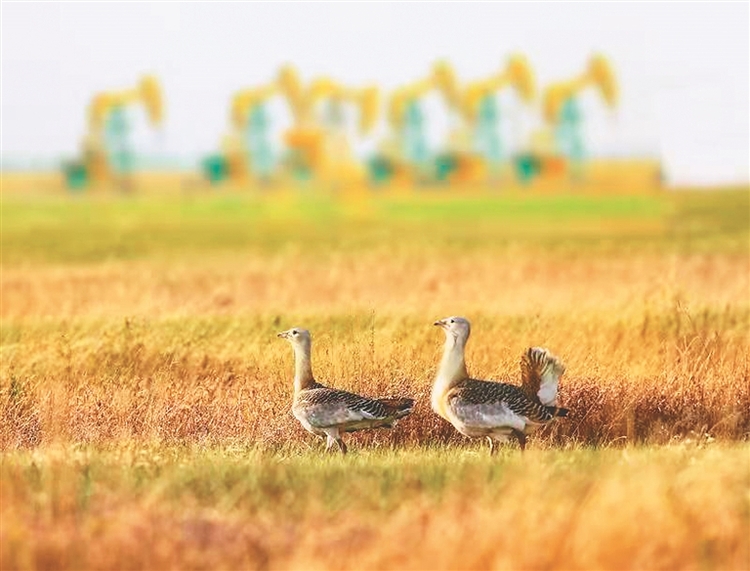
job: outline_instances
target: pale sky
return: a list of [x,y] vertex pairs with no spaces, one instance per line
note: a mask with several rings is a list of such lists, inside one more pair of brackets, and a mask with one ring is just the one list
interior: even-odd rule
[[[591,154],[661,157],[682,170],[713,155],[713,167],[747,179],[750,146],[750,3],[563,3],[208,3],[47,3],[1,2],[1,76],[2,150],[3,158],[76,156],[85,127],[85,110],[93,92],[134,86],[143,73],[155,73],[161,80],[167,98],[166,119],[160,133],[151,133],[142,117],[137,117],[134,138],[140,151],[164,155],[195,158],[216,151],[226,129],[229,99],[238,89],[268,82],[285,61],[295,64],[305,81],[324,74],[353,86],[375,83],[386,91],[424,76],[437,58],[448,58],[463,81],[481,78],[495,72],[512,52],[524,52],[532,64],[540,86],[581,73],[591,52],[599,51],[609,56],[621,85],[621,100],[615,116],[608,113],[594,92],[582,97]],[[448,128],[448,115],[437,96],[427,101],[430,139],[436,145]],[[519,121],[529,129],[539,122],[537,110],[526,110]],[[289,120],[279,103],[276,130],[280,132]],[[373,149],[385,126],[357,149]],[[500,100],[512,110],[516,103],[510,96]]]

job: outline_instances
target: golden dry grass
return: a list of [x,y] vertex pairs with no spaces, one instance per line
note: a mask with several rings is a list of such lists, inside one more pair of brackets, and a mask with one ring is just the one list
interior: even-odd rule
[[[743,295],[749,285],[742,258],[709,256],[558,259],[538,253],[530,258],[510,253],[488,259],[476,254],[457,262],[442,256],[419,263],[416,259],[359,254],[356,263],[345,255],[322,264],[294,256],[236,264],[230,260],[205,262],[197,267],[156,267],[145,262],[73,269],[8,269],[4,273],[3,393],[6,423],[13,429],[0,432],[1,448],[63,440],[103,441],[116,436],[185,438],[216,441],[239,436],[274,448],[294,433],[295,440],[306,440],[289,414],[291,351],[273,333],[296,324],[313,331],[314,366],[321,381],[371,394],[399,393],[417,396],[421,402],[413,418],[394,434],[397,441],[412,444],[427,440],[455,438],[453,429],[435,418],[425,403],[441,348],[441,333],[430,326],[434,319],[460,312],[473,319],[474,331],[468,354],[470,369],[479,377],[517,379],[519,354],[530,344],[543,344],[563,356],[568,368],[561,396],[574,413],[554,430],[555,439],[602,444],[623,438],[662,441],[695,431],[739,439],[750,432],[750,398],[747,345],[749,310]],[[391,442],[390,434],[372,437]]]
[[750,475],[747,444],[734,446],[689,442],[658,448],[532,450],[524,456],[508,452],[495,457],[461,448],[395,450],[326,457],[315,454],[267,455],[243,446],[206,448],[122,441],[104,448],[66,447],[7,454],[2,468],[3,568],[74,569],[399,569],[626,569],[746,569],[750,550],[747,533]]
[[[183,203],[4,201],[0,356],[2,568],[417,568],[748,568],[750,516],[750,360],[750,262],[747,253],[746,195],[689,198],[654,216],[646,202],[634,209],[620,202],[605,216],[581,202],[559,203],[560,214],[527,212],[524,201],[475,205],[415,199],[389,218],[367,207],[347,219],[314,204],[321,223],[256,202],[240,217],[244,203],[206,202],[187,212]],[[429,410],[428,395],[443,339],[431,321],[460,312],[475,325],[468,351],[469,370],[478,377],[518,380],[518,358],[528,345],[546,345],[566,361],[561,398],[571,416],[533,438],[524,458],[509,446],[498,459],[487,458],[483,443],[469,443]],[[289,346],[273,334],[296,324],[313,331],[313,365],[320,381],[371,395],[406,394],[419,399],[415,412],[392,432],[351,435],[349,458],[320,457],[320,444],[298,426],[290,414],[292,361]],[[87,217],[100,206],[101,219]]]

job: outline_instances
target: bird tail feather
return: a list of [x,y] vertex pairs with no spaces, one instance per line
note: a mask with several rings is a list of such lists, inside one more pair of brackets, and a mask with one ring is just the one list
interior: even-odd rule
[[560,359],[544,348],[538,347],[530,347],[524,355],[521,362],[522,378],[522,383],[525,391],[531,399],[548,406],[554,406],[556,402],[559,380],[565,370],[565,366]]
[[569,409],[560,407],[552,406],[546,406],[545,408],[548,413],[554,417],[565,417],[569,414]]
[[414,399],[408,398],[385,398],[379,399],[379,402],[385,406],[390,411],[394,414],[396,418],[401,418],[411,413],[415,403]]

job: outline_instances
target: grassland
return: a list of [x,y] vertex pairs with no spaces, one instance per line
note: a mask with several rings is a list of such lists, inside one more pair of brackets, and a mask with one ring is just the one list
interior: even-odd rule
[[363,451],[344,458],[290,450],[269,456],[247,445],[202,446],[120,442],[104,446],[71,446],[11,454],[2,467],[4,568],[27,567],[45,568],[182,569],[310,568],[337,569],[637,568],[642,569],[708,568],[742,569],[748,567],[747,445],[681,443],[663,448],[532,450],[523,456],[509,451],[490,459],[483,450],[450,447]]
[[[750,349],[749,195],[746,191],[618,196],[448,195],[314,198],[310,195],[252,196],[237,193],[74,197],[10,194],[3,195],[0,354],[2,568],[670,568],[750,568]],[[488,378],[517,379],[520,352],[531,343],[549,346],[567,362],[560,398],[572,411],[570,417],[533,438],[526,456],[509,447],[494,459],[432,414],[426,401],[442,342],[431,321],[449,314],[465,314],[475,325],[468,353],[470,372]],[[414,414],[393,431],[351,436],[349,457],[320,457],[320,445],[298,427],[290,415],[291,351],[273,333],[299,324],[313,330],[313,364],[320,381],[367,394],[410,394],[420,401]]]

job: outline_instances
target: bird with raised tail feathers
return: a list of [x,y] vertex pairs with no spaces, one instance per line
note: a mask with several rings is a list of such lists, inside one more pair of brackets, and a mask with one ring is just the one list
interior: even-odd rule
[[567,409],[557,407],[557,391],[559,380],[565,369],[561,361],[544,348],[534,347],[527,349],[521,360],[522,386],[511,384],[471,379],[468,374],[465,362],[465,347],[470,335],[470,323],[466,318],[455,316],[436,321],[434,325],[443,328],[446,338],[444,353],[432,388],[431,405],[435,412],[449,422],[461,433],[471,438],[486,437],[489,441],[491,455],[496,452],[495,442],[506,442],[511,435],[519,441],[522,452],[525,448],[526,436],[536,428],[568,413]]
[[294,393],[292,413],[305,429],[315,435],[327,439],[327,452],[336,444],[344,455],[348,451],[341,435],[347,432],[377,428],[393,428],[398,420],[410,414],[414,405],[414,400],[410,398],[391,398],[371,399],[349,392],[326,387],[316,382],[312,374],[311,361],[311,334],[305,329],[296,327],[276,334],[292,344],[295,360]]

